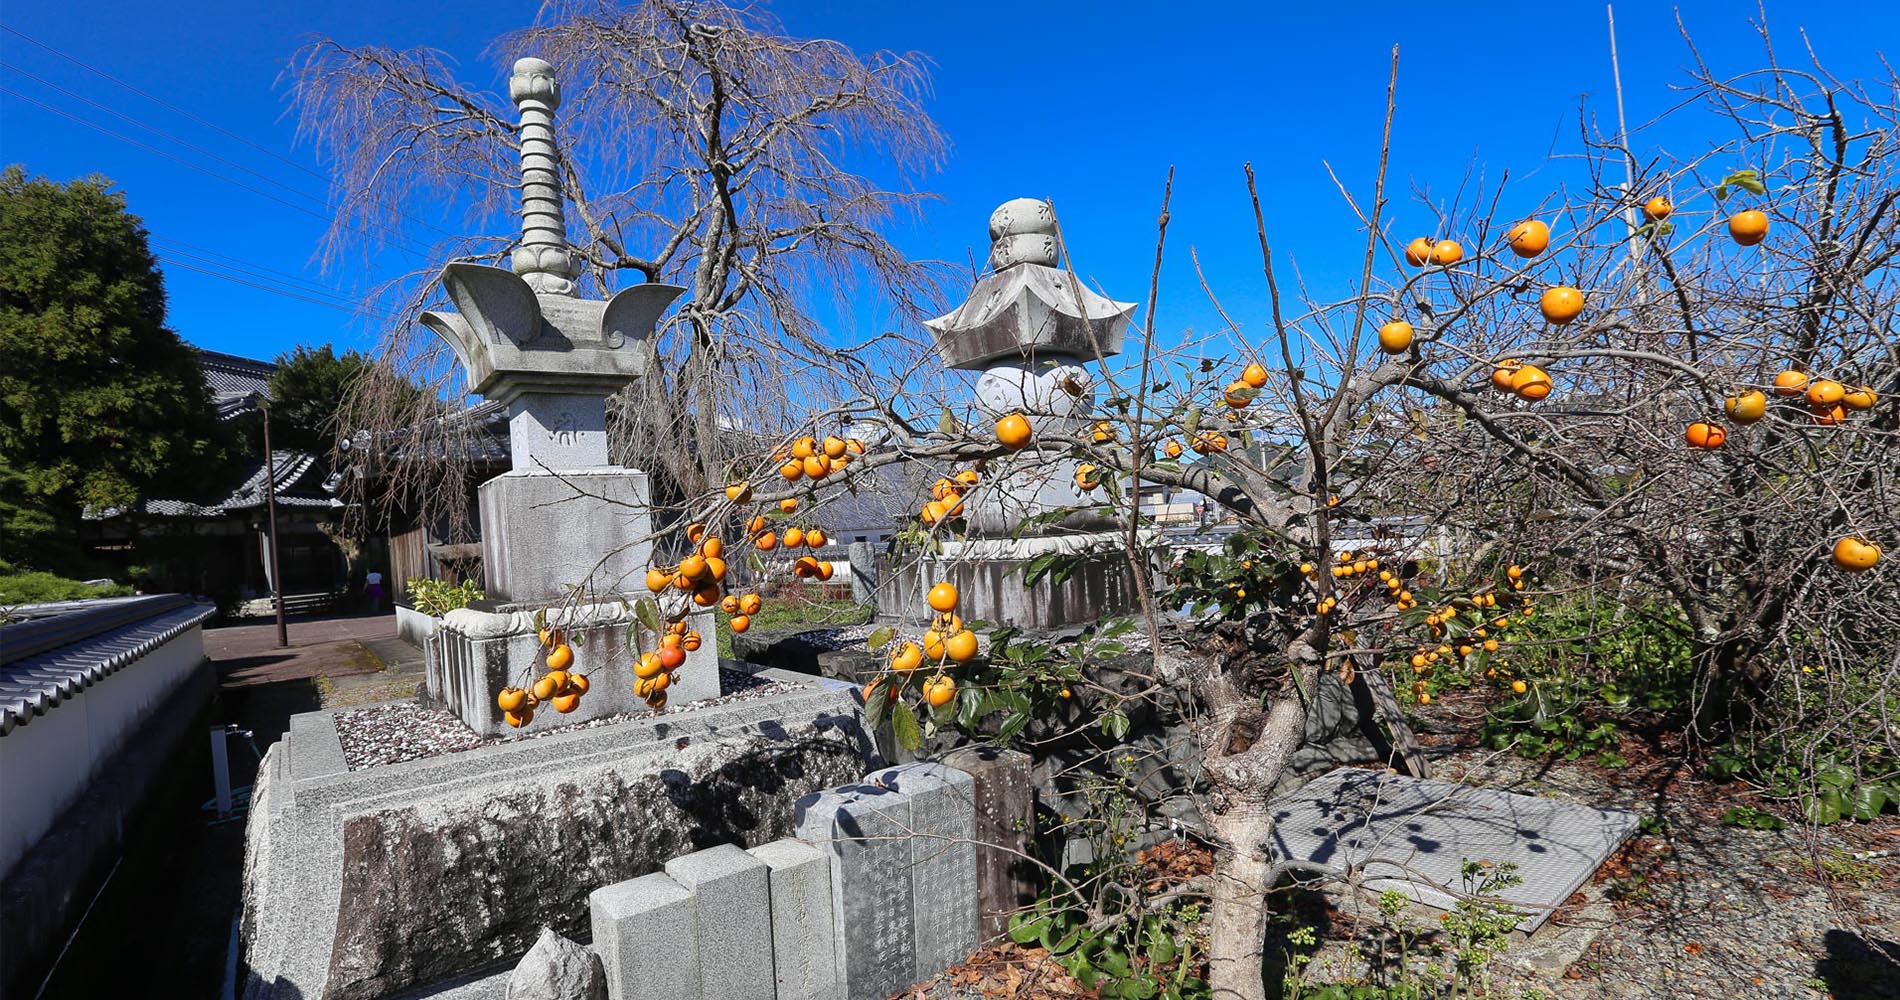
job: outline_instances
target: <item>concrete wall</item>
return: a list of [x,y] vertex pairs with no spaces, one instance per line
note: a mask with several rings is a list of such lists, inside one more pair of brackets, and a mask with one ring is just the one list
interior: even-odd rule
[[195,626],[0,737],[0,830],[4,830],[5,878],[0,883],[0,925],[6,936],[0,947],[0,996],[31,996],[129,842],[141,835],[155,795],[188,739],[204,739],[204,709],[215,692],[215,678],[204,655],[200,629]]
[[5,808],[0,810],[0,871],[10,872],[22,857],[95,780],[104,764],[192,673],[206,664],[201,627],[193,627],[140,659],[0,738],[0,789],[4,789]]
[[398,637],[411,644],[420,648],[424,645],[425,640],[432,636],[441,624],[441,619],[426,614],[401,604],[394,605]]

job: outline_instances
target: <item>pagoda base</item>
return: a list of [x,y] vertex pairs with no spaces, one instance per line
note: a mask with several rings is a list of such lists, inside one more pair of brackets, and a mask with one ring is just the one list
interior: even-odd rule
[[[879,580],[878,605],[882,617],[914,622],[926,621],[931,613],[923,599],[930,585],[945,580],[957,587],[960,597],[958,613],[966,620],[1031,629],[1056,629],[1132,612],[1140,606],[1139,588],[1126,550],[1127,536],[1122,530],[1013,539],[979,539],[943,543],[941,554],[884,568]],[[1027,587],[1022,574],[1030,562],[1051,552],[1075,556],[1078,561],[1059,582],[1051,572]]]
[[[645,701],[633,693],[633,666],[639,655],[629,644],[629,635],[638,636],[638,650],[657,649],[659,638],[636,624],[630,606],[618,602],[547,610],[548,622],[564,631],[576,658],[571,668],[589,677],[589,690],[574,712],[563,715],[544,705],[522,731],[507,727],[495,699],[502,687],[526,687],[545,671],[532,608],[504,608],[497,612],[462,609],[449,612],[427,644],[426,699],[451,711],[468,727],[483,737],[556,728],[614,715],[648,711]],[[709,609],[688,615],[688,627],[700,633],[704,643],[686,657],[666,695],[672,707],[721,695],[714,615]]]
[[639,589],[650,560],[652,525],[647,474],[616,465],[560,471],[512,471],[484,482],[478,489],[485,588],[490,599],[522,602],[563,600],[578,586],[584,598]]

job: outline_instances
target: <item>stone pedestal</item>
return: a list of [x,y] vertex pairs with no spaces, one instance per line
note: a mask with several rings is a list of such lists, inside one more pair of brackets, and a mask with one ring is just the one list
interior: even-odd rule
[[[960,594],[959,613],[968,620],[1033,629],[1057,628],[1125,612],[1139,605],[1139,593],[1125,548],[1127,535],[1118,531],[1012,539],[999,538],[944,542],[940,555],[886,568],[880,578],[878,606],[882,616],[921,621],[931,613],[922,600],[927,582],[950,581]],[[1033,560],[1050,552],[1081,556],[1082,562],[1061,582],[1047,575],[1034,586],[1024,586],[1023,570]]]
[[561,600],[576,586],[583,586],[587,595],[604,595],[638,590],[651,556],[649,491],[646,474],[614,465],[557,472],[516,470],[491,479],[478,489],[486,589],[491,598],[517,602]]
[[[446,707],[483,737],[556,728],[607,716],[648,710],[643,700],[634,695],[632,667],[640,653],[628,645],[631,633],[639,651],[656,649],[659,640],[636,623],[630,609],[617,603],[549,610],[548,623],[564,630],[576,657],[572,668],[589,676],[591,688],[574,712],[564,715],[544,708],[524,730],[508,729],[495,702],[495,693],[507,686],[523,687],[541,672],[541,650],[531,610],[488,612],[466,609],[449,612],[432,643],[435,653],[428,665],[424,691],[430,700]],[[668,693],[669,705],[678,706],[720,695],[714,616],[709,610],[690,615],[689,626],[705,638],[701,648],[688,654]]]

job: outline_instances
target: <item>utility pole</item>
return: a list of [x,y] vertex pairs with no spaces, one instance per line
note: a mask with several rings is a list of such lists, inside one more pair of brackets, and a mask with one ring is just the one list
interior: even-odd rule
[[268,555],[270,582],[272,586],[278,648],[288,648],[282,582],[280,572],[274,483],[275,477],[274,452],[271,441],[269,399],[260,395],[260,406],[263,416],[263,439],[266,452],[265,479],[268,532]]

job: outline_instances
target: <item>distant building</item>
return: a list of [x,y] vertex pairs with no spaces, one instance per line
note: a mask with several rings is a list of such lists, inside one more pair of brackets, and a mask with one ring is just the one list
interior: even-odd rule
[[[146,497],[132,506],[88,512],[82,537],[89,550],[128,569],[138,566],[155,589],[205,595],[229,610],[248,600],[272,595],[268,556],[267,473],[276,493],[279,560],[286,595],[299,595],[305,604],[328,603],[348,588],[343,554],[319,526],[341,520],[341,503],[324,487],[329,471],[324,457],[297,451],[278,451],[269,473],[260,445],[257,454],[246,456],[197,497]],[[199,358],[218,418],[234,426],[262,420],[258,399],[268,397],[269,382],[277,367],[273,363],[200,349]],[[261,434],[246,434],[243,439],[261,441]]]

